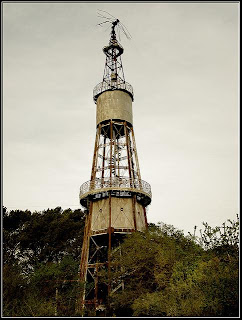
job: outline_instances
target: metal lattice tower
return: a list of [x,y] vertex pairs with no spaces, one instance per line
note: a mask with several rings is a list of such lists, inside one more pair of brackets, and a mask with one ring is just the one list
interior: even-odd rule
[[115,28],[120,20],[113,21],[109,45],[104,47],[103,51],[106,56],[106,61],[104,70],[103,81],[95,87],[93,97],[96,104],[96,123],[97,127],[91,176],[91,180],[84,183],[80,188],[80,203],[88,212],[86,220],[80,267],[80,280],[86,283],[82,293],[80,306],[84,309],[91,305],[94,310],[106,309],[108,305],[108,300],[111,293],[125,288],[125,284],[121,281],[115,284],[110,281],[106,285],[99,282],[98,272],[104,268],[110,272],[111,264],[111,253],[114,249],[118,250],[124,236],[135,231],[144,231],[147,227],[146,207],[151,203],[151,189],[149,184],[141,179],[133,127],[132,105],[133,97],[133,87],[125,81],[121,58],[124,50],[116,38]]

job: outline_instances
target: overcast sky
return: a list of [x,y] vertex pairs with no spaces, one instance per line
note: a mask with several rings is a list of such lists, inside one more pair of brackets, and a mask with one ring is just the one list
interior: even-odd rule
[[95,85],[102,81],[105,59],[102,48],[108,44],[110,29],[95,26],[102,21],[97,16],[97,9],[104,10],[119,18],[133,36],[130,41],[121,34],[121,41],[124,51],[122,58],[125,78],[134,88],[134,101],[133,105],[134,129],[142,179],[151,184],[153,197],[148,210],[148,222],[164,222],[190,233],[196,224],[201,229],[203,220],[213,226],[220,225],[228,219],[234,219],[238,210],[238,140],[239,90],[238,73],[239,3],[150,3],[70,3],[12,3],[4,2],[3,8],[3,202],[8,209],[21,209],[40,210],[57,207],[79,209],[79,186],[90,178],[95,136],[96,107],[92,98],[92,91]]

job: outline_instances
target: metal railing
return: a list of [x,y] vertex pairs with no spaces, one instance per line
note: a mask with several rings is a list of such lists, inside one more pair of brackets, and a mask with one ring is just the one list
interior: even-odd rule
[[119,83],[115,81],[107,81],[109,82],[104,81],[95,86],[95,87],[93,91],[93,98],[96,103],[98,97],[102,92],[110,90],[116,90],[118,89],[127,91],[131,96],[131,97],[133,101],[134,92],[133,94],[133,89],[132,85],[127,82],[121,83]]
[[125,189],[130,189],[134,190],[135,189],[139,192],[145,193],[152,197],[151,188],[150,184],[143,180],[139,180],[137,179],[133,180],[129,178],[121,177],[123,178],[112,177],[114,178],[110,178],[96,179],[94,181],[90,181],[90,180],[82,184],[80,188],[80,197],[89,192],[98,191],[99,189],[112,188],[116,189],[116,188],[120,189],[124,188]]

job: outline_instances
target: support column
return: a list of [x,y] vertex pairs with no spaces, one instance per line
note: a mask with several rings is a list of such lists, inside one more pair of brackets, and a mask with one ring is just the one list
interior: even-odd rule
[[130,182],[130,186],[131,188],[134,187],[134,179],[132,169],[131,159],[130,148],[130,143],[128,135],[127,123],[125,120],[124,125],[125,130],[126,144],[127,150],[128,162],[129,172]]
[[80,281],[83,282],[83,289],[81,293],[80,302],[80,310],[83,314],[84,313],[85,301],[86,287],[87,271],[88,267],[89,249],[90,244],[91,228],[91,220],[92,214],[93,202],[91,201],[90,203],[89,212],[86,218],[85,227],[84,233],[82,250],[80,266]]
[[[91,183],[93,183],[95,181],[96,171],[95,172],[96,166],[98,155],[98,151],[100,135],[101,128],[101,124],[99,124],[98,127],[96,134],[96,139],[95,141],[94,154],[92,167],[91,178]],[[93,187],[92,184],[91,187]]]

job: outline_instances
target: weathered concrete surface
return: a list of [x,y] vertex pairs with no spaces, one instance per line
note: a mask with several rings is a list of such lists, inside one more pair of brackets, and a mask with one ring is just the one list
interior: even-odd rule
[[144,212],[144,208],[140,203],[136,202],[135,205],[135,210],[136,222],[136,226],[138,231],[144,231],[146,228],[145,217]]
[[101,94],[98,98],[97,100],[97,104],[96,121],[97,125],[101,122],[107,120],[113,119],[117,119],[124,120],[132,124],[133,124],[132,104],[132,100],[129,94],[123,91],[119,90],[116,90],[112,91],[106,91]]
[[[132,198],[123,198],[111,197],[111,227],[115,229],[134,229],[133,202]],[[107,229],[109,226],[109,221],[110,211],[109,202],[109,198],[104,199],[93,202],[92,212],[92,216],[91,231],[97,231]],[[136,226],[138,231],[144,231],[146,227],[145,222],[144,209],[141,204],[135,202],[135,210]]]

